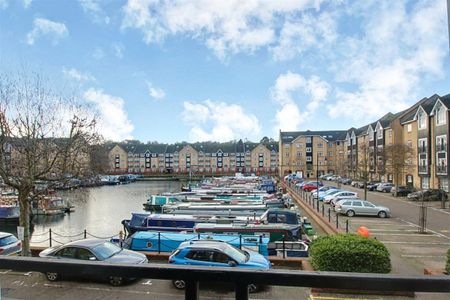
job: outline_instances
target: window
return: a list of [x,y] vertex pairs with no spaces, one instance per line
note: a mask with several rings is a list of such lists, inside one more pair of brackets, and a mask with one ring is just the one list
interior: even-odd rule
[[445,117],[446,112],[445,108],[439,103],[438,102],[438,107],[437,107],[435,115],[436,123],[437,126],[446,124],[446,115]]
[[423,110],[419,109],[418,118],[418,128],[419,130],[426,129],[426,116]]
[[311,137],[306,137],[306,143],[311,143],[312,140]]
[[60,257],[72,258],[76,258],[76,256],[77,248],[73,247],[67,247],[62,249],[55,254],[55,256]]
[[446,143],[446,139],[447,139],[446,135],[442,135],[440,136],[436,136],[436,151],[446,151],[446,147],[447,147]]
[[361,201],[353,201],[353,206],[362,207],[362,205]]
[[306,152],[309,153],[312,151],[311,147],[306,147]]
[[307,158],[306,156],[306,161],[309,162],[313,161],[312,160],[312,157],[308,156]]
[[420,139],[418,140],[419,146],[419,153],[427,152],[427,138],[422,138],[424,139]]
[[323,156],[323,152],[318,152],[318,156],[321,157]]
[[289,148],[291,146],[289,144],[285,144],[284,146],[285,148]]
[[302,156],[302,152],[297,152],[297,157],[301,157]]
[[423,177],[422,180],[422,189],[429,189],[429,177]]
[[442,178],[444,179],[440,179],[439,183],[440,187],[440,189],[444,190],[446,192],[450,191],[448,189],[448,179],[446,178]]
[[373,141],[374,139],[374,132],[371,126],[370,126],[368,131],[369,137],[369,141]]
[[301,148],[302,146],[302,144],[301,143],[297,143],[296,146],[297,148]]
[[363,202],[364,207],[374,208],[375,206],[372,204],[368,202]]
[[412,130],[412,124],[407,124],[407,132],[411,132]]
[[377,139],[382,139],[383,137],[383,129],[381,129],[381,126],[377,131]]
[[407,146],[410,147],[412,147],[412,141],[410,140],[407,141]]
[[323,148],[323,143],[318,143],[318,148]]
[[331,152],[328,152],[328,156],[332,157],[333,156],[333,152],[329,151]]

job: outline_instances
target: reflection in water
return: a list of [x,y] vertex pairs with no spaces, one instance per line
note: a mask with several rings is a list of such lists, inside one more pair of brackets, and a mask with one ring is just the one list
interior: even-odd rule
[[[66,199],[73,205],[75,205],[75,211],[70,214],[55,216],[41,216],[33,219],[34,227],[34,231],[32,235],[32,242],[37,242],[48,236],[47,234],[50,228],[52,229],[52,237],[58,241],[65,242],[83,237],[83,233],[86,228],[88,237],[101,237],[105,238],[117,235],[123,228],[121,224],[121,220],[130,218],[132,212],[143,212],[143,204],[150,195],[165,192],[171,192],[180,191],[180,183],[175,181],[144,181],[123,185],[79,189],[71,191],[61,191],[57,194]],[[16,226],[11,232],[16,233]]]

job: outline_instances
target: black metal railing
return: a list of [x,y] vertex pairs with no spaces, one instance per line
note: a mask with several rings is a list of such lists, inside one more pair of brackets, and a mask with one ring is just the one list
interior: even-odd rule
[[165,264],[146,264],[134,265],[84,261],[75,262],[71,261],[53,260],[30,257],[0,257],[0,269],[10,269],[16,271],[27,271],[63,273],[69,269],[72,276],[85,276],[85,274],[93,274],[109,276],[118,276],[126,278],[143,278],[173,280],[177,279],[186,280],[185,299],[199,299],[199,282],[206,281],[232,283],[235,287],[235,299],[248,299],[248,284],[321,288],[344,289],[365,290],[372,291],[396,291],[419,292],[450,293],[450,276],[411,276],[384,274],[331,272],[314,272],[295,270],[263,270],[231,268],[184,266]]
[[447,149],[447,145],[445,144],[437,144],[436,147],[436,151],[446,151]]
[[447,174],[447,166],[445,165],[438,165],[436,168],[437,175],[438,174]]
[[418,172],[421,173],[428,173],[428,166],[426,165],[419,165],[418,168]]

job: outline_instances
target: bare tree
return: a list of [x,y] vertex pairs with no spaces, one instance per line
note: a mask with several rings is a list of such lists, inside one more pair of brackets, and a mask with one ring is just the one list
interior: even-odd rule
[[364,187],[364,199],[367,200],[367,184],[369,180],[370,158],[370,148],[368,143],[361,143],[358,148],[358,153],[357,168],[358,178],[363,181]]
[[413,165],[412,160],[413,154],[413,150],[410,146],[403,144],[395,144],[391,145],[385,146],[384,153],[386,161],[386,169],[393,174],[394,179],[396,188],[395,191],[395,196],[397,196],[397,193],[400,180],[399,180],[407,171]]
[[44,191],[35,189],[36,180],[42,180],[47,182],[49,188],[66,181],[71,177],[91,174],[89,153],[92,145],[99,141],[99,137],[96,133],[96,123],[94,117],[87,117],[87,110],[73,98],[67,98],[51,89],[39,74],[0,74],[0,175],[5,184],[17,190],[20,209],[19,225],[24,228],[24,237],[22,254],[26,256],[30,255],[30,222],[31,200]]

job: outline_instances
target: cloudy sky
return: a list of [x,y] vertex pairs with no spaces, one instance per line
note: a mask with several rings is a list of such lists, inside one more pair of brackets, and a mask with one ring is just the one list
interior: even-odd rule
[[161,142],[247,139],[257,141],[263,136],[277,137],[279,130],[307,130],[344,129],[372,122],[389,111],[398,112],[426,96],[450,94],[450,63],[446,0],[407,1],[283,0],[271,1],[243,0],[193,0],[175,1],[153,0],[0,0],[0,67],[5,70],[13,70],[22,66],[44,73],[60,88],[76,90],[82,99],[94,107],[101,118],[100,129],[105,137],[112,140],[135,139]]

